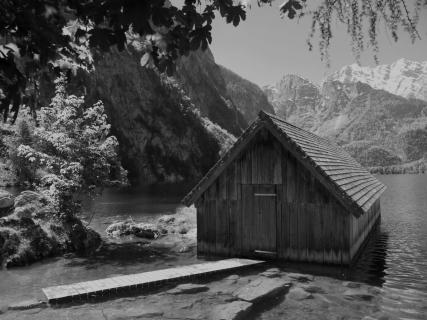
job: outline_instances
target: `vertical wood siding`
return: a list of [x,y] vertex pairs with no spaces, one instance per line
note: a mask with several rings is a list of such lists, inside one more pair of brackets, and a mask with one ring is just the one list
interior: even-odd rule
[[[378,200],[369,212],[358,219],[346,211],[343,207],[281,144],[265,130],[261,130],[241,154],[216,180],[203,194],[197,204],[198,253],[204,255],[235,256],[252,256],[257,248],[276,252],[277,258],[298,261],[340,264],[349,264],[368,235],[380,212]],[[274,198],[254,197],[255,192],[276,193]],[[271,215],[272,210],[276,212]]]

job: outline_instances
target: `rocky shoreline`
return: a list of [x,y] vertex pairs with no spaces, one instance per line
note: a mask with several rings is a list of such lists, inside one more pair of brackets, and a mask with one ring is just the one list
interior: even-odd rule
[[194,250],[195,255],[197,229],[196,218],[196,214],[194,208],[180,208],[176,213],[142,221],[135,221],[131,218],[124,220],[116,220],[108,225],[105,231],[108,242],[113,243],[118,241],[122,242],[131,241],[143,241],[148,246],[152,248],[165,249],[172,253],[182,253]]
[[101,238],[98,233],[89,228],[87,228],[79,218],[71,214],[58,214],[52,211],[50,200],[42,194],[34,191],[26,190],[15,197],[6,191],[0,191],[0,209],[3,216],[0,219],[0,267],[6,268],[14,266],[23,266],[47,257],[57,256],[65,253],[74,252],[85,254],[89,253],[97,249],[102,243]]
[[50,307],[43,301],[25,301],[0,308],[3,312],[2,319],[6,320],[17,319],[92,319],[96,320],[143,319],[203,319],[222,320],[259,319],[360,319],[368,320],[377,319],[397,319],[393,315],[382,310],[381,289],[364,284],[305,274],[285,272],[278,268],[267,266],[235,274],[228,274],[213,276],[209,279],[166,286],[146,292],[129,293],[127,296],[111,297],[107,300],[78,304]]

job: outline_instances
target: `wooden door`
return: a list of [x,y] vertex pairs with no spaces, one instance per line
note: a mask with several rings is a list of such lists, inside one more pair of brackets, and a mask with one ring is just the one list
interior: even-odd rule
[[271,254],[276,254],[277,250],[276,235],[276,209],[277,201],[276,186],[268,184],[242,184],[242,191],[242,245],[243,253],[248,254],[264,253]]

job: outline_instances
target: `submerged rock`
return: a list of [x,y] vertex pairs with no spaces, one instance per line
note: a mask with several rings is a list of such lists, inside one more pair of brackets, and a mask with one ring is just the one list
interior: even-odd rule
[[205,285],[188,283],[190,284],[181,284],[172,289],[167,291],[167,293],[172,294],[189,294],[201,292],[209,290],[209,287]]
[[157,318],[162,316],[164,312],[158,308],[152,307],[145,305],[142,305],[133,307],[129,308],[121,309],[106,308],[102,310],[102,314],[104,315],[104,319],[113,320],[138,319],[140,319],[153,318],[151,317]]
[[343,281],[343,286],[350,288],[360,288],[361,284],[356,282],[346,281],[344,283]]
[[374,297],[374,296],[366,291],[359,289],[348,289],[350,290],[346,290],[343,294],[346,299],[354,300],[358,300],[369,301],[373,299]]
[[23,310],[36,308],[40,308],[46,306],[46,302],[37,300],[35,299],[31,299],[29,300],[21,301],[16,303],[9,306],[8,309],[13,310]]
[[244,301],[234,301],[229,303],[225,304],[218,305],[214,307],[209,318],[209,319],[214,320],[237,320],[241,319],[245,316],[252,306],[252,303]]
[[252,281],[248,284],[234,291],[232,295],[239,299],[250,302],[257,302],[280,293],[280,292],[285,290],[291,286],[290,282],[280,279],[273,279],[261,277]]

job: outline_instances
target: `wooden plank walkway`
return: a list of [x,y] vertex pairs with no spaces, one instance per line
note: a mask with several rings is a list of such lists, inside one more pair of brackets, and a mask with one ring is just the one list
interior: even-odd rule
[[121,289],[132,288],[147,288],[165,283],[170,281],[174,281],[221,272],[228,271],[260,264],[264,262],[260,260],[242,259],[235,258],[184,266],[158,270],[136,274],[127,275],[65,285],[55,286],[44,288],[42,290],[49,302],[58,302],[62,300],[68,300],[76,298],[88,298],[92,296],[100,296],[107,293],[116,292]]

